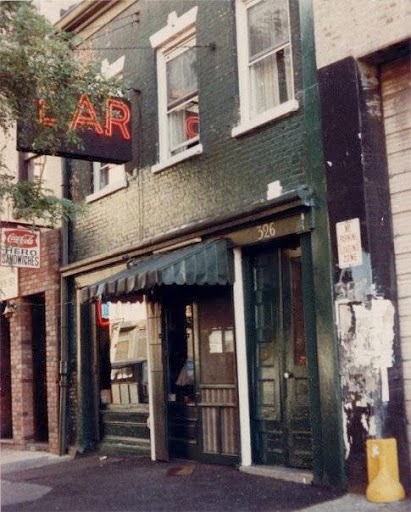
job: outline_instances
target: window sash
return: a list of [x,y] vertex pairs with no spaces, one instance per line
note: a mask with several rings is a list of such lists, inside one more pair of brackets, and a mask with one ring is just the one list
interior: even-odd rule
[[[189,39],[181,39],[177,47],[170,49],[165,56],[165,64],[164,69],[166,81],[165,101],[168,136],[167,134],[168,155],[172,156],[185,150],[191,147],[199,142],[199,120],[198,97],[197,54],[195,46],[195,38],[191,34]],[[180,94],[170,94],[170,87],[176,87]],[[170,69],[177,76],[172,80],[169,75]],[[173,65],[179,60],[177,66],[173,69]],[[185,71],[187,76],[183,76]]]
[[293,94],[292,87],[292,70],[290,45],[289,44],[276,51],[271,52],[254,62],[249,64],[250,110],[251,116],[257,115],[286,102],[291,99]]
[[[288,43],[290,38],[288,6],[288,0],[262,0],[247,5],[247,23],[248,57],[250,61],[278,47]],[[264,6],[269,7],[264,11]]]
[[[293,87],[293,77],[288,0],[283,0],[275,3],[270,0],[262,0],[246,3],[244,13],[247,30],[248,104],[248,117],[252,118],[264,113],[292,99],[294,94]],[[258,23],[266,23],[268,17],[270,28],[266,24],[258,35]],[[277,24],[277,28],[271,31],[270,27]],[[254,41],[251,40],[254,32]]]

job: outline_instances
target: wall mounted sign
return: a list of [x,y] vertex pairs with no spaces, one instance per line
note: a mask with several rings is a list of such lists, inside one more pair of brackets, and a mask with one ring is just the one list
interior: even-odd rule
[[21,268],[40,268],[40,233],[29,229],[11,228],[1,228],[0,258],[0,266],[16,267]]
[[[103,105],[94,105],[88,96],[82,95],[78,101],[76,107],[67,123],[67,128],[75,130],[80,140],[80,146],[75,145],[63,144],[53,152],[53,155],[76,159],[106,162],[111,163],[124,163],[132,160],[131,135],[131,103],[123,98],[108,98]],[[41,154],[47,154],[51,152],[34,145],[36,134],[36,126],[41,126],[46,128],[54,126],[55,120],[48,110],[47,105],[43,100],[39,100],[35,120],[23,119],[18,123],[17,132],[17,150]]]
[[14,267],[6,267],[0,266],[0,300],[6,300],[15,298],[19,295],[18,290],[18,269]]
[[257,225],[232,232],[226,235],[235,245],[245,245],[266,242],[270,240],[288,235],[302,233],[311,230],[312,226],[310,216],[307,214],[300,213],[295,215],[289,216],[282,218],[277,218],[273,221],[263,222]]
[[360,227],[360,223],[358,218],[356,218],[336,223],[337,246],[338,252],[338,264],[341,269],[362,265],[362,249]]

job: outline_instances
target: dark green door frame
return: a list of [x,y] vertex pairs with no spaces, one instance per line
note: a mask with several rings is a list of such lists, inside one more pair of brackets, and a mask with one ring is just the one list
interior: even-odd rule
[[314,30],[314,20],[312,0],[298,0],[300,17],[300,25],[302,58],[304,126],[306,157],[306,183],[313,191],[315,199],[315,212],[316,226],[311,235],[312,281],[316,325],[312,329],[316,340],[318,368],[318,384],[319,394],[316,405],[320,407],[320,426],[316,435],[318,443],[314,445],[318,463],[314,469],[314,479],[315,483],[341,488],[346,486],[341,392],[339,374],[337,336],[335,322],[330,235],[326,195],[325,168],[322,147],[319,92],[316,62]]

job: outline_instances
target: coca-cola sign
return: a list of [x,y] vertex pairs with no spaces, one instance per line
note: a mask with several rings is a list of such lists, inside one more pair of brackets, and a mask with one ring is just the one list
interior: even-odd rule
[[27,248],[36,247],[37,243],[37,234],[23,230],[19,229],[17,230],[11,230],[7,232],[5,239],[5,245],[10,246],[16,247]]
[[40,268],[40,233],[28,229],[12,228],[2,228],[1,233],[0,260],[0,266],[4,266],[24,268]]

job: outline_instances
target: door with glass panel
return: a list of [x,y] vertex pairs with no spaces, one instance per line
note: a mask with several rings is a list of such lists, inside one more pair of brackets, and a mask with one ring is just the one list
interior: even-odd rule
[[253,461],[258,464],[277,464],[295,467],[310,468],[312,463],[312,440],[309,407],[309,385],[304,327],[302,282],[301,249],[297,242],[280,247],[276,246],[255,250],[248,255],[247,264],[249,306],[248,325],[248,340],[250,351],[250,374],[252,406],[252,415]]
[[166,341],[168,446],[171,457],[181,457],[208,462],[234,464],[238,462],[238,407],[235,364],[235,348],[233,306],[230,290],[222,287],[217,290],[198,290],[194,299],[170,301],[164,308],[164,324]]

